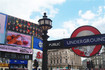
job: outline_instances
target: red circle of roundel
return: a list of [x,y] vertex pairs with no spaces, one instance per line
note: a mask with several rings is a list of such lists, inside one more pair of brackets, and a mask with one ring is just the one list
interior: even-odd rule
[[[82,26],[78,28],[72,33],[71,38],[76,37],[77,37],[78,34],[82,31],[89,31],[93,33],[95,34],[93,35],[101,34],[97,29],[91,26]],[[102,45],[95,45],[95,48],[93,50],[89,55],[90,56],[85,55],[85,52],[80,50],[81,49],[74,49],[76,48],[78,47],[74,47],[72,48],[73,52],[80,56],[85,57],[89,57],[94,55],[99,52],[102,47]],[[81,48],[83,48],[82,46]],[[87,48],[87,50],[88,50],[88,49]]]

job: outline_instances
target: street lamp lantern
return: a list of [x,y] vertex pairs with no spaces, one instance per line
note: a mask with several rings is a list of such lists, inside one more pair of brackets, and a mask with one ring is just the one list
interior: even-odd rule
[[48,50],[47,47],[47,40],[49,36],[47,34],[48,29],[51,29],[52,27],[52,20],[48,18],[47,17],[45,12],[44,15],[42,19],[39,19],[38,23],[39,21],[39,28],[42,29],[42,33],[43,45],[43,53],[42,66],[42,70],[48,70],[47,66],[48,62],[47,51]]
[[39,19],[38,23],[39,21],[39,27],[43,30],[47,30],[52,28],[52,20],[48,18],[47,17],[45,12],[44,15],[42,19]]

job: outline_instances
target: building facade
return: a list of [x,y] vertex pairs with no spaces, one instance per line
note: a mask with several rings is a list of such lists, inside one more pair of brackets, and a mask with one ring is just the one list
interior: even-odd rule
[[101,54],[96,54],[96,56],[91,57],[91,61],[92,60],[94,64],[94,68],[98,69],[103,68],[105,68],[105,48],[103,48]]
[[32,65],[33,47],[37,47],[35,46],[37,45],[33,46],[33,37],[34,38],[35,38],[34,40],[38,40],[36,38],[41,39],[42,39],[41,36],[41,30],[42,29],[38,28],[38,25],[34,23],[18,18],[11,16],[6,14],[0,13],[0,70],[7,70],[14,69],[12,70],[16,69],[20,70],[20,69],[24,70],[22,69],[27,70],[32,70]]
[[75,54],[74,55],[74,51],[73,53],[70,49],[56,49],[52,50],[48,50],[48,66],[49,70],[58,69],[68,69],[68,65],[69,66],[71,67],[69,68],[78,69],[81,67],[81,57]]

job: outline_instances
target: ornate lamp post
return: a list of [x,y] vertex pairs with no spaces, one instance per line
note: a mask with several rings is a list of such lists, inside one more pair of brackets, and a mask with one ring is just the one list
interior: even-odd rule
[[45,12],[44,15],[42,19],[39,19],[38,23],[39,21],[39,26],[42,30],[42,34],[43,44],[43,53],[42,66],[42,70],[48,70],[47,65],[48,60],[47,53],[47,40],[49,36],[47,34],[48,29],[51,29],[52,27],[52,20],[48,18],[47,17]]

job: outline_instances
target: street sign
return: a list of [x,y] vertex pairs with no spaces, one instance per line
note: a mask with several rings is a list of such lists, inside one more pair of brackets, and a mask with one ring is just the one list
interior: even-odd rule
[[69,47],[69,48],[77,46],[82,46],[95,45],[105,44],[105,34],[100,34],[98,35],[93,35],[80,37],[71,38],[65,39],[63,40],[64,44],[64,47]]
[[50,49],[61,49],[72,48],[72,49],[74,52],[75,53],[80,56],[85,57],[89,57],[94,55],[99,52],[102,47],[102,44],[105,44],[105,34],[100,34],[100,32],[95,28],[91,26],[83,26],[78,28],[72,33],[71,38],[58,40],[50,41],[47,42],[47,48]]
[[105,44],[105,34],[100,34],[98,35],[94,35],[79,37],[71,38],[58,40],[48,41],[47,43],[48,49],[60,49],[65,48],[63,49],[70,48],[78,46],[80,47],[85,46],[96,45]]
[[51,49],[60,49],[65,48],[63,42],[63,40],[55,40],[51,41],[48,41],[47,44],[48,47],[46,48]]
[[[81,44],[81,47],[78,47],[78,45],[72,48],[72,49],[74,52],[75,53],[80,56],[85,57],[89,57],[94,55],[99,52],[102,47],[102,45],[98,45],[104,43],[105,39],[104,41],[105,38],[104,35],[97,35],[101,33],[95,28],[91,26],[83,26],[78,28],[72,33],[71,38],[78,37],[83,37],[84,36],[83,40],[82,38],[78,40],[77,44],[78,43],[80,43],[84,45],[82,46]],[[90,36],[90,35],[94,35],[95,36]],[[89,46],[84,46],[87,45]],[[86,36],[88,37],[85,37]],[[83,41],[85,42],[82,42]]]

